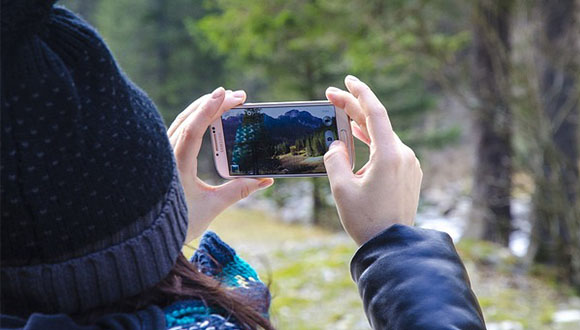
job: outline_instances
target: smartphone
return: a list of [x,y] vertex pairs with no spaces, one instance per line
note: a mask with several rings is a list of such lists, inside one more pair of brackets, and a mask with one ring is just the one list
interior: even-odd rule
[[346,143],[352,168],[354,164],[354,146],[350,123],[350,119],[344,111],[327,101],[299,102],[249,103],[233,108],[226,112],[210,126],[216,168],[220,176],[227,179],[242,177],[304,177],[325,176],[326,172],[323,161],[323,157],[331,143],[338,139]]

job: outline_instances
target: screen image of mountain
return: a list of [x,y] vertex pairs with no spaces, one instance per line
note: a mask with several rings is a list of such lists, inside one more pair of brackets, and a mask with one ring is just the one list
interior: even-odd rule
[[229,166],[230,175],[254,175],[324,173],[323,156],[331,142],[336,138],[337,134],[335,114],[333,106],[322,105],[296,108],[286,107],[233,109],[225,113],[222,117],[222,122]]

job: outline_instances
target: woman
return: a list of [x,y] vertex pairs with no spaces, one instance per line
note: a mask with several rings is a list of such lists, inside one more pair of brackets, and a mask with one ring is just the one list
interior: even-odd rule
[[[2,1],[2,134],[1,171],[2,218],[1,265],[1,327],[35,329],[157,329],[166,328],[203,329],[274,328],[267,318],[270,296],[253,269],[213,233],[205,234],[191,262],[180,254],[182,245],[201,235],[218,214],[237,201],[273,183],[272,179],[236,179],[220,186],[210,186],[197,178],[197,158],[205,128],[225,111],[245,101],[244,91],[226,91],[221,87],[197,100],[178,116],[167,132],[151,100],[123,75],[101,38],[94,30],[68,10],[53,6],[54,1]],[[324,160],[342,223],[346,231],[360,247],[351,261],[351,272],[361,294],[371,327],[379,329],[484,329],[484,320],[463,266],[447,234],[413,228],[422,173],[412,150],[402,143],[392,129],[386,110],[367,85],[351,75],[344,80],[348,91],[330,87],[326,93],[328,99],[351,115],[355,136],[370,146],[369,162],[356,174],[352,174],[343,143],[333,142]]]

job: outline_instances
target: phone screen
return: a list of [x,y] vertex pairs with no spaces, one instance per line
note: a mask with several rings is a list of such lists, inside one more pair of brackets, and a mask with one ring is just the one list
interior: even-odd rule
[[221,118],[230,175],[266,175],[289,174],[306,174],[325,173],[323,157],[329,146],[337,137],[337,126],[335,108],[331,105],[310,105],[306,106],[276,107],[261,107],[238,109],[232,109],[224,113]]

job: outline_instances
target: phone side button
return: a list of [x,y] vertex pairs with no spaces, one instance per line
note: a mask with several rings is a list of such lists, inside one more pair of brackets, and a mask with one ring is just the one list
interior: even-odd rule
[[214,131],[212,134],[212,141],[214,145],[216,153],[217,152],[219,152],[219,145],[216,137],[216,133]]

